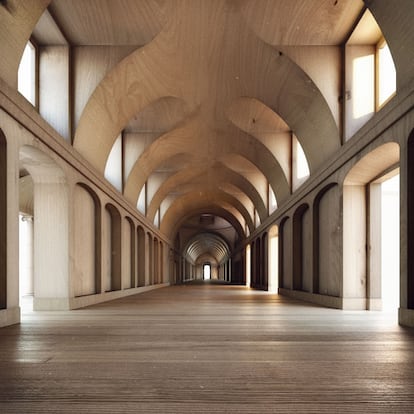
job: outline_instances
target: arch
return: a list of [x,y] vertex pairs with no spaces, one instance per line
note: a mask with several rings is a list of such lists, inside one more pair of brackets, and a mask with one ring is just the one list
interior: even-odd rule
[[[205,72],[205,61],[192,53],[192,47],[186,48],[190,39],[183,35],[181,25],[197,33],[204,31],[214,37],[212,26],[200,18],[200,9],[192,4],[180,4],[171,11],[170,22],[151,43],[132,53],[117,65],[98,86],[85,108],[76,135],[75,146],[97,169],[102,170],[113,141],[134,114],[138,113],[149,104],[165,96],[171,96],[188,101],[190,110],[204,116],[203,112],[209,111],[208,117],[196,124],[191,138],[205,134],[200,130],[206,126],[206,120],[214,117],[219,124],[215,130],[226,129],[227,123],[220,114],[224,113],[230,98],[240,95],[240,83],[234,81],[234,73],[239,73],[243,81],[243,95],[254,96],[286,120],[302,144],[312,172],[340,147],[339,132],[329,107],[317,86],[301,68],[281,52],[278,56],[273,47],[267,44],[251,30],[242,13],[235,13],[222,9],[223,5],[210,1],[206,8],[217,16],[223,26],[232,24],[237,35],[224,48],[209,68],[205,83],[201,89],[199,74]],[[244,59],[252,58],[247,53],[252,50],[264,63],[251,70],[243,66]],[[209,46],[205,43],[210,36],[196,37],[201,51]],[[225,86],[212,90],[216,85],[209,80],[213,78],[225,82]],[[163,54],[163,60],[159,60],[159,52],[168,46],[171,53]],[[232,81],[222,72],[223,65],[227,65]],[[185,6],[184,20],[177,18],[182,11]],[[100,137],[98,141],[87,139],[92,135]],[[183,66],[183,62],[191,62],[191,67]],[[214,141],[221,145],[221,138]],[[284,197],[278,193],[280,201]],[[270,178],[273,174],[265,174]]]
[[[290,195],[290,188],[287,178],[273,154],[263,143],[229,123],[226,131],[213,131],[200,124],[199,116],[192,116],[186,123],[163,135],[144,150],[133,167],[126,183],[124,194],[131,202],[136,203],[140,192],[151,173],[166,160],[171,158],[171,154],[182,152],[181,147],[185,147],[187,152],[211,169],[214,165],[215,158],[221,157],[225,154],[238,154],[248,160],[260,170],[269,182],[278,200],[282,201]],[[216,141],[216,145],[212,148],[211,141]]]
[[[73,276],[74,292],[75,296],[82,296],[101,292],[101,264],[102,252],[101,245],[102,241],[101,214],[101,204],[99,199],[95,192],[87,185],[83,183],[78,183],[75,185],[74,198],[74,211],[76,215],[76,220],[74,220],[74,247]],[[79,268],[78,263],[83,264]]]
[[319,294],[320,266],[319,254],[320,248],[320,213],[319,206],[322,199],[325,194],[332,188],[338,185],[337,183],[333,182],[324,186],[317,194],[314,200],[313,204],[312,227],[313,231],[312,248],[313,253],[312,280],[312,293]]
[[230,257],[230,250],[228,244],[224,239],[224,238],[216,234],[208,232],[209,233],[200,233],[195,236],[188,241],[183,251],[183,255],[187,257],[194,262],[197,262],[201,256],[208,253],[218,263],[222,263]]
[[286,177],[290,180],[291,172],[290,174],[291,167],[290,163],[291,153],[291,129],[281,117],[264,103],[255,98],[242,96],[234,100],[226,110],[226,114],[229,120],[237,127],[248,134],[253,136],[267,147],[274,155],[281,167]]
[[136,234],[134,221],[130,217],[126,216],[125,219],[127,227],[130,231],[127,231],[127,236],[125,240],[126,251],[124,252],[128,255],[128,259],[126,262],[127,272],[127,276],[129,275],[125,281],[129,285],[128,287],[132,288],[136,286],[136,259],[137,255],[136,250]]
[[252,233],[254,228],[253,211],[250,212],[247,207],[241,201],[231,194],[221,190],[214,190],[213,186],[209,187],[201,184],[198,186],[190,186],[191,191],[185,193],[174,200],[168,208],[163,217],[162,216],[161,226],[172,217],[176,220],[178,212],[185,206],[189,205],[189,206],[194,207],[195,205],[216,204],[218,199],[222,206],[230,211],[236,211],[238,216],[246,223]]
[[[380,184],[374,182],[382,176],[399,165],[400,149],[396,142],[389,142],[378,146],[363,156],[348,172],[344,180],[343,191],[343,262],[342,291],[344,307],[362,309],[377,309],[382,307],[381,280],[381,242],[379,212],[381,195]],[[379,219],[374,227],[375,217]]]
[[[260,96],[255,88],[246,93],[251,96],[259,96],[261,101],[286,122],[294,133],[304,150],[311,174],[322,166],[324,162],[340,148],[340,140],[339,131],[332,113],[327,102],[318,87],[303,70],[300,66],[293,62],[286,54],[279,52],[279,56],[273,60],[272,69],[268,69],[262,78],[263,85],[273,85],[260,91]],[[261,47],[269,47],[271,53],[275,54],[274,48],[267,45]]]
[[211,182],[220,183],[228,182],[236,187],[245,194],[252,202],[259,214],[261,221],[264,221],[267,216],[267,211],[263,199],[254,185],[246,178],[242,175],[227,167],[220,162],[216,162],[212,168],[200,167],[193,165],[183,169],[167,178],[161,185],[150,202],[147,212],[148,219],[152,222],[159,207],[168,194],[176,189],[189,182],[208,176]]
[[288,281],[288,276],[290,277],[291,272],[290,265],[290,261],[288,260],[289,246],[290,245],[289,240],[288,226],[290,218],[289,216],[284,216],[281,220],[279,224],[279,287],[284,289],[287,285]]
[[400,152],[399,145],[395,142],[388,142],[377,147],[361,158],[348,172],[344,180],[344,185],[365,185],[376,178],[386,170],[398,164],[400,159]]
[[0,236],[0,309],[7,309],[7,142],[2,130],[0,128],[0,227],[2,230]]
[[[74,147],[102,173],[106,160],[116,138],[131,118],[146,108],[167,97],[181,99],[176,79],[180,79],[180,74],[174,70],[174,64],[168,61],[169,56],[164,56],[169,70],[160,68],[152,58],[163,47],[162,43],[168,40],[168,35],[162,31],[152,42],[134,51],[115,66],[99,84],[90,98],[81,116],[75,136]],[[164,77],[160,71],[165,71],[168,75],[168,86],[163,82],[159,82],[158,76]],[[98,147],[86,137],[92,135],[100,137]]]
[[121,216],[117,208],[112,204],[109,203],[104,207],[107,214],[106,227],[106,234],[107,238],[106,243],[106,278],[105,291],[114,291],[122,289],[122,266],[121,233],[122,235],[121,226]]
[[183,202],[180,206],[177,206],[173,209],[170,208],[163,218],[160,229],[166,235],[173,239],[180,225],[188,218],[200,213],[215,214],[227,220],[235,229],[241,239],[244,235],[244,226],[245,224],[242,216],[234,209],[223,203],[212,202],[208,203],[204,202],[204,200],[201,200],[197,203],[195,202],[191,204]]
[[292,264],[292,286],[294,290],[303,290],[304,268],[304,228],[303,217],[309,208],[308,204],[305,203],[299,206],[295,211],[292,218]]
[[146,258],[145,237],[145,233],[144,229],[140,226],[138,226],[137,231],[137,240],[138,244],[137,249],[137,265],[138,277],[137,286],[140,287],[145,286],[146,282],[145,280]]
[[[69,191],[65,172],[50,156],[38,148],[29,145],[25,145],[20,148],[19,154],[20,168],[27,171],[33,179],[34,188],[34,297],[33,306],[35,310],[51,309],[69,309],[69,291],[70,286],[69,273]],[[54,255],[49,255],[52,250]]]
[[268,244],[267,248],[268,252],[268,291],[273,293],[277,291],[279,283],[279,228],[276,224],[269,228],[269,233]]

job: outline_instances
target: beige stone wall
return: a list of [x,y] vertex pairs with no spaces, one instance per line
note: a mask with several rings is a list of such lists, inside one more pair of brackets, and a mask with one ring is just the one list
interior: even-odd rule
[[[154,287],[154,269],[157,269],[157,286],[162,286],[169,283],[168,265],[169,255],[163,251],[171,244],[130,205],[99,175],[95,173],[81,157],[72,150],[68,143],[43,121],[28,103],[4,85],[9,94],[7,98],[3,95],[1,99],[0,126],[7,144],[7,309],[0,311],[0,321],[2,325],[19,322],[19,245],[18,234],[20,202],[18,181],[19,169],[24,168],[32,177],[34,184],[29,191],[25,185],[21,188],[33,193],[33,200],[24,200],[24,206],[34,205],[34,305],[36,309],[62,309],[75,308],[138,292]],[[138,287],[138,282],[132,286],[130,261],[132,233],[138,239],[138,226],[145,228],[148,234],[156,235],[158,245],[157,263],[146,264],[147,288]],[[134,255],[140,262],[148,248],[135,243]],[[10,97],[20,103],[23,110],[16,110]],[[112,275],[114,268],[119,269],[118,275]],[[115,260],[113,256],[115,242],[117,251]],[[150,268],[152,273],[152,278],[147,274]],[[116,267],[111,262],[118,259]],[[23,190],[22,197],[27,193]]]

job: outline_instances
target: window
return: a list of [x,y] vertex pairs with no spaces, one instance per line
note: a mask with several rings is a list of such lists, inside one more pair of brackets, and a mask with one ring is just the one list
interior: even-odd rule
[[268,191],[269,215],[273,213],[277,208],[277,201],[273,190],[269,184],[268,186]]
[[18,90],[32,105],[36,106],[36,49],[34,45],[29,41],[26,46],[19,66],[18,73]]
[[160,228],[160,209],[158,209],[155,215],[154,220],[154,225],[158,228]]
[[147,183],[146,182],[142,188],[142,189],[138,198],[137,204],[137,208],[141,213],[145,215],[146,213],[147,202],[146,200],[147,196],[147,192],[146,187],[147,187]]
[[122,134],[120,134],[115,141],[112,148],[107,160],[104,173],[104,177],[119,191],[122,192],[123,188],[122,175],[123,151]]
[[345,112],[344,139],[348,140],[396,93],[396,71],[390,50],[376,21],[370,12],[366,10],[346,44],[345,53],[345,81],[344,94]]
[[259,227],[261,223],[260,217],[256,209],[254,211],[254,218],[255,224],[255,228]]
[[210,280],[211,278],[211,265],[208,263],[203,265],[203,280]]
[[376,52],[377,60],[377,109],[381,108],[396,92],[396,71],[395,67],[390,50],[386,42],[382,39],[377,46],[377,54]]
[[292,134],[292,186],[293,192],[302,185],[304,181],[306,181],[310,174],[309,166],[303,149],[299,141],[296,136]]

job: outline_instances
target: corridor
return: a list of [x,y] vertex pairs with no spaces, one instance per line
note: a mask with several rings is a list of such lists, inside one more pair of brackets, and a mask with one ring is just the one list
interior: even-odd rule
[[414,330],[397,326],[397,316],[380,312],[344,311],[318,307],[265,292],[236,286],[199,283],[163,288],[78,310],[66,312],[34,312],[23,309],[22,324],[0,329],[0,413],[229,413],[410,413],[414,405]]

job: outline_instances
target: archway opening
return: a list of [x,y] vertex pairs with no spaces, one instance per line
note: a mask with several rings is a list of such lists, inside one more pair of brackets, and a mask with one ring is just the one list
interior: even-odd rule
[[381,183],[381,287],[382,309],[387,311],[391,310],[396,311],[399,306],[399,297],[400,283],[399,279],[400,273],[400,260],[399,256],[400,248],[400,233],[399,229],[400,223],[399,200],[400,200],[399,189],[400,179],[398,174],[393,177],[387,179]]
[[205,263],[203,266],[203,280],[210,280],[211,278],[211,264],[209,263]]
[[343,267],[343,308],[348,309],[366,309],[370,310],[393,309],[397,311],[399,283],[399,183],[398,178],[399,148],[398,144],[391,142],[378,147],[363,157],[349,172],[344,182],[343,197],[343,242],[344,248]]

